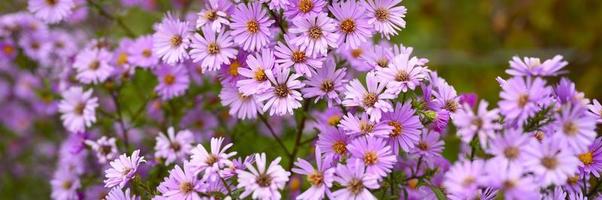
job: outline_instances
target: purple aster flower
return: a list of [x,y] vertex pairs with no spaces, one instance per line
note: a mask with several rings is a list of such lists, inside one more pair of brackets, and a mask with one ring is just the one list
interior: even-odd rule
[[204,179],[211,178],[210,180],[214,180],[216,174],[219,170],[232,165],[232,163],[229,159],[237,154],[236,152],[225,153],[234,144],[230,143],[222,147],[222,145],[224,138],[211,138],[211,142],[210,147],[211,152],[208,152],[203,146],[199,144],[192,150],[192,154],[190,163],[190,167],[194,169],[196,173],[200,172],[204,172]]
[[390,130],[391,132],[394,128],[390,126],[386,123],[380,121],[376,122],[369,121],[367,113],[362,113],[359,118],[355,115],[351,113],[347,113],[343,118],[338,126],[344,130],[348,135],[355,136],[359,135],[362,136],[369,136],[384,137],[384,138],[388,137]]
[[277,190],[284,188],[285,184],[289,180],[290,172],[287,171],[279,165],[281,158],[279,157],[274,160],[266,167],[266,163],[267,161],[265,153],[256,153],[255,158],[257,168],[253,167],[250,163],[245,164],[249,171],[243,170],[237,170],[238,176],[238,183],[237,187],[243,189],[243,193],[239,197],[244,198],[252,194],[253,199],[280,199],[282,194]]
[[186,50],[190,45],[190,39],[192,35],[191,27],[188,21],[182,21],[173,16],[170,12],[164,18],[161,23],[155,26],[155,32],[153,35],[153,51],[154,55],[160,58],[164,62],[168,64],[175,64],[189,58],[189,56]]
[[95,141],[90,140],[86,140],[85,143],[87,145],[95,152],[99,163],[104,164],[108,161],[115,159],[119,154],[117,148],[116,143],[116,139],[111,137],[112,138],[107,138],[106,136],[102,136],[102,137]]
[[542,199],[545,200],[553,200],[566,199],[567,197],[567,193],[563,190],[561,186],[558,186],[554,187],[553,191],[550,192],[543,195],[542,194]]
[[222,66],[220,70],[218,75],[222,82],[222,84],[229,83],[233,83],[235,84],[241,77],[239,71],[239,69],[244,68],[248,68],[246,63],[247,57],[250,54],[247,52],[242,50],[238,50],[238,52],[236,56],[230,60],[229,64],[222,64]]
[[279,41],[277,46],[275,46],[275,50],[276,62],[281,66],[279,67],[289,68],[293,66],[296,73],[301,74],[308,78],[312,78],[312,74],[316,74],[315,70],[322,68],[323,62],[324,62],[323,58],[315,58],[308,55],[305,51],[301,50],[299,46],[294,44],[290,42],[291,37],[289,35],[285,35],[284,38],[286,45]]
[[257,53],[253,55],[248,55],[246,62],[249,68],[239,68],[238,71],[243,78],[237,82],[237,86],[242,93],[246,95],[252,95],[262,93],[270,88],[271,84],[268,79],[268,76],[273,76],[272,71],[275,65],[274,60],[274,56],[272,51],[266,48],[267,49],[262,49],[261,53]]
[[589,180],[589,176],[583,176],[577,173],[577,174],[568,177],[564,185],[562,185],[563,189],[568,192],[571,193],[579,193],[581,192],[583,188],[589,188],[589,183],[588,185]]
[[260,2],[265,3],[267,3],[270,9],[270,10],[274,10],[285,9],[289,4],[290,3],[289,0],[260,0]]
[[275,21],[269,18],[266,11],[259,2],[255,2],[247,4],[242,3],[237,6],[232,16],[232,22],[230,25],[235,42],[241,46],[245,51],[258,51],[269,43],[272,32],[268,29]]
[[156,138],[155,151],[155,157],[165,159],[165,165],[169,165],[174,162],[184,160],[189,155],[192,148],[192,143],[195,141],[191,132],[187,130],[181,130],[176,133],[173,127],[169,127],[167,131],[167,135],[162,132],[160,132]]
[[458,134],[464,143],[468,143],[472,140],[475,135],[477,135],[481,145],[484,148],[488,148],[490,139],[491,139],[496,137],[495,130],[499,130],[503,127],[501,125],[495,122],[498,117],[498,109],[487,110],[488,102],[484,100],[481,100],[476,114],[468,104],[464,104],[456,113],[452,113],[452,117],[454,125],[458,128]]
[[116,187],[110,190],[110,191],[105,198],[107,200],[139,200],[140,198],[135,196],[135,195],[130,194],[130,189],[128,188],[124,191],[122,191],[122,189]]
[[361,83],[358,79],[355,79],[349,82],[349,83],[346,87],[345,99],[342,104],[349,107],[358,106],[363,108],[370,117],[370,121],[375,122],[379,121],[381,117],[383,112],[389,112],[394,109],[389,101],[397,97],[393,94],[391,90],[385,88],[387,83],[380,81],[376,76],[374,71],[367,73],[366,80],[367,90]]
[[440,138],[440,134],[436,132],[423,129],[423,133],[420,135],[420,139],[415,147],[408,153],[416,158],[423,157],[423,160],[428,164],[432,166],[435,159],[436,158],[440,157],[444,147],[444,143]]
[[549,139],[545,139],[541,142],[531,138],[531,141],[525,150],[525,158],[523,162],[527,169],[535,174],[536,180],[542,187],[552,184],[561,185],[566,181],[568,177],[574,175],[579,164],[579,161],[576,156],[566,149],[562,148],[556,139],[551,138]]
[[368,52],[372,46],[371,42],[364,42],[360,46],[356,48],[352,48],[344,46],[336,49],[336,53],[340,55],[342,60],[349,64],[351,68],[358,72],[367,72],[373,70],[374,68],[372,65],[368,64],[364,57]]
[[361,56],[362,59],[373,68],[381,67],[383,68],[388,67],[389,63],[392,61],[395,56],[389,43],[389,42],[383,40],[377,44],[373,44],[369,45],[365,52]]
[[201,196],[197,193],[201,191],[201,181],[197,179],[196,173],[189,167],[185,163],[183,169],[180,166],[176,165],[174,169],[170,170],[168,178],[167,176],[161,184],[157,188],[158,190],[165,199],[172,199],[195,200],[201,200]]
[[85,49],[76,56],[74,61],[73,66],[77,71],[77,79],[81,82],[86,84],[95,83],[93,84],[104,82],[113,72],[113,67],[109,63],[112,58],[112,53],[104,49],[91,49],[87,48],[89,49]]
[[540,109],[541,104],[545,102],[548,97],[551,93],[551,89],[547,87],[545,81],[539,78],[531,79],[532,78],[525,79],[521,77],[515,77],[510,79],[504,84],[502,85],[503,91],[499,94],[502,100],[497,104],[500,108],[500,113],[505,116],[505,120],[511,122],[516,121],[520,124],[533,115]]
[[12,61],[17,55],[18,54],[17,47],[12,40],[8,40],[6,39],[0,41],[0,50],[1,48],[0,55],[0,60],[8,60]]
[[372,200],[376,200],[376,197],[368,189],[375,189],[379,188],[378,177],[366,171],[366,167],[359,160],[355,160],[355,162],[349,162],[345,165],[339,164],[336,169],[335,181],[341,184],[342,188],[336,191],[332,194],[333,199],[353,199]]
[[53,178],[50,182],[52,190],[51,195],[52,199],[78,199],[79,197],[77,190],[81,188],[80,180],[78,176],[72,172],[64,169],[59,169],[54,173]]
[[602,123],[602,106],[598,100],[594,99],[592,102],[592,104],[587,105],[588,110],[589,108],[590,113],[593,117],[597,119],[597,123]]
[[289,114],[292,115],[294,109],[300,108],[303,105],[299,102],[303,100],[301,93],[298,91],[305,86],[300,80],[296,80],[302,75],[290,73],[290,68],[277,68],[275,72],[266,74],[268,79],[272,85],[263,93],[258,96],[258,100],[265,102],[263,109],[264,112],[269,111],[270,116],[276,115],[281,116]]
[[380,178],[384,178],[387,174],[391,172],[393,165],[397,160],[395,156],[391,151],[391,147],[387,145],[387,141],[381,138],[371,137],[360,137],[351,141],[351,142],[347,148],[350,153],[352,158],[362,161],[364,166],[366,166],[366,172],[373,175],[377,176]]
[[539,58],[529,57],[524,57],[522,61],[518,56],[514,56],[509,63],[511,68],[506,70],[506,74],[507,73],[513,76],[543,76],[541,77],[550,76],[555,76],[562,73],[561,69],[568,65],[568,62],[563,60],[563,57],[557,54],[554,58],[546,60],[542,63]]
[[349,136],[336,127],[320,127],[320,134],[318,134],[318,140],[316,143],[317,147],[319,147],[321,152],[324,152],[324,156],[326,160],[337,161],[342,157],[347,154],[347,145],[349,141]]
[[204,10],[203,8],[198,14],[197,13],[198,17],[196,21],[196,29],[203,27],[209,27],[213,32],[218,32],[222,29],[222,25],[227,26],[231,23],[228,18],[233,6],[232,2],[228,1],[214,0],[209,0],[205,2]]
[[602,137],[601,139],[600,137],[595,139],[593,143],[589,146],[589,150],[584,153],[578,155],[579,160],[581,161],[580,170],[582,172],[587,176],[590,172],[591,173],[596,177],[600,177],[600,173],[602,172]]
[[316,15],[322,13],[322,12],[327,4],[328,3],[324,0],[290,0],[288,5],[287,8],[284,13],[287,19],[292,19],[309,17],[311,15]]
[[514,167],[518,166],[522,166],[525,159],[525,152],[526,148],[529,143],[531,138],[529,135],[525,134],[519,129],[506,129],[503,135],[500,136],[493,139],[492,140],[487,152],[494,155],[493,159],[498,165],[507,167],[510,166]]
[[416,56],[409,58],[412,52],[412,48],[408,48],[404,51],[393,58],[391,63],[382,67],[378,65],[376,66],[377,76],[378,78],[382,79],[382,82],[388,82],[387,88],[397,88],[394,94],[398,94],[400,92],[406,92],[409,90],[414,90],[416,86],[420,84],[422,80],[426,78],[426,73],[427,69],[420,64],[422,64],[419,58],[415,57]]
[[317,167],[315,169],[308,161],[298,158],[297,157],[297,161],[294,163],[296,168],[294,168],[291,170],[297,174],[305,175],[307,176],[307,180],[312,186],[304,192],[295,198],[301,200],[309,200],[322,199],[325,197],[324,193],[329,194],[330,192],[329,188],[333,186],[332,185],[334,178],[335,168],[333,168],[329,165],[331,164],[329,160],[324,160],[321,153],[320,148],[315,148],[315,155]]
[[111,167],[105,170],[105,177],[104,184],[105,182],[105,187],[110,188],[115,186],[119,186],[119,188],[123,188],[128,182],[130,180],[134,177],[140,164],[146,162],[143,156],[139,156],[141,150],[135,150],[129,158],[125,153],[120,156],[116,159],[110,162]]
[[459,98],[459,103],[462,104],[467,104],[471,107],[474,107],[476,105],[478,97],[476,93],[462,93]]
[[486,165],[487,175],[485,179],[486,185],[496,188],[499,188],[504,191],[504,197],[511,199],[538,199],[539,197],[538,191],[539,187],[535,182],[532,176],[524,176],[525,172],[524,172],[522,167],[509,167],[502,165],[498,165],[497,161],[489,161]]
[[247,156],[243,158],[241,157],[232,160],[232,164],[226,168],[221,171],[220,174],[223,178],[228,179],[237,175],[237,170],[246,170],[246,166],[247,164],[252,165],[254,162],[254,156]]
[[196,33],[192,39],[190,55],[193,61],[194,62],[201,63],[201,65],[203,72],[208,71],[215,71],[219,69],[222,64],[230,64],[230,59],[234,58],[237,53],[237,49],[235,48],[229,31],[225,31],[223,30],[216,34],[216,32],[212,30],[208,27],[202,27],[203,36],[197,33]]
[[555,115],[556,120],[553,125],[556,127],[554,136],[562,147],[574,153],[582,153],[587,151],[588,146],[592,144],[596,137],[596,123],[595,119],[588,115],[587,115],[585,107],[577,104],[567,105],[562,106],[560,112]]
[[575,83],[574,83],[567,78],[563,77],[560,81],[558,85],[554,88],[554,92],[555,96],[560,103],[563,104],[573,103],[574,104],[580,104],[585,105],[589,103],[589,100],[585,98],[585,97],[584,93],[577,91],[575,87]]
[[198,140],[199,136],[202,142],[206,139],[209,139],[219,125],[218,114],[205,111],[202,107],[202,103],[201,100],[197,100],[199,105],[198,104],[197,108],[189,109],[184,116],[180,119],[180,127],[186,127],[192,131]]
[[35,17],[47,23],[53,24],[58,22],[69,16],[72,12],[72,10],[75,6],[74,0],[28,0],[28,10],[33,13]]
[[160,95],[162,100],[168,100],[174,97],[182,95],[188,89],[190,80],[188,74],[187,70],[184,65],[179,64],[172,66],[164,64],[154,70],[155,74],[159,80],[159,84],[155,87],[155,91]]
[[392,148],[395,155],[399,154],[399,150],[401,149],[406,152],[408,152],[415,147],[416,144],[418,143],[423,126],[420,121],[419,117],[415,115],[415,111],[410,107],[412,106],[410,102],[407,102],[402,104],[398,102],[393,111],[384,113],[383,119],[387,124],[393,128],[389,133],[388,139],[388,143]]
[[133,75],[135,69],[131,62],[131,56],[127,50],[133,45],[134,41],[126,38],[121,40],[117,49],[113,53],[113,55],[110,61],[111,65],[115,67],[112,73],[113,77],[117,78],[123,78],[125,79]]
[[484,179],[485,173],[485,163],[481,160],[469,161],[471,160],[463,160],[455,163],[445,174],[445,179],[442,185],[446,188],[446,192],[457,197],[464,197],[461,199],[472,199],[476,197],[477,191],[479,186]]
[[368,24],[374,24],[374,29],[378,32],[382,34],[386,39],[389,39],[391,35],[397,35],[400,30],[405,27],[406,23],[404,19],[407,9],[403,6],[399,5],[402,0],[366,0],[364,6],[367,10],[369,18]]
[[345,78],[346,74],[346,68],[336,69],[336,65],[332,59],[328,59],[325,64],[325,66],[317,70],[316,75],[309,77],[303,82],[308,86],[302,89],[303,95],[306,98],[315,98],[314,102],[318,102],[320,99],[324,99],[328,104],[329,107],[332,107],[337,104],[341,104],[341,100],[339,94],[345,91],[344,85],[348,82]]
[[229,114],[236,117],[240,119],[253,119],[257,117],[257,113],[262,110],[263,104],[258,100],[256,95],[245,95],[239,91],[234,84],[224,83],[219,95],[222,105],[230,107]]
[[158,64],[159,60],[153,52],[153,35],[146,35],[140,37],[135,40],[133,44],[129,47],[128,52],[130,56],[130,62],[135,65],[145,68],[151,68]]
[[320,129],[322,126],[327,127],[337,127],[341,120],[343,116],[343,114],[340,108],[338,107],[332,106],[327,108],[323,111],[317,111],[317,110],[312,112],[311,115],[315,117],[313,123],[312,121],[309,127]]
[[367,39],[372,36],[372,24],[368,23],[368,17],[365,9],[362,4],[355,1],[344,1],[346,2],[333,3],[333,5],[329,7],[330,12],[333,14],[337,23],[337,33],[341,35],[338,39],[337,45],[342,46],[348,46],[352,48],[356,48],[360,46],[359,45],[369,40]]
[[26,56],[34,60],[38,61],[45,64],[49,53],[52,49],[52,46],[50,42],[48,42],[49,38],[48,34],[40,32],[34,32],[33,34],[22,37],[18,41]]
[[299,35],[291,40],[290,43],[297,45],[304,51],[314,57],[323,56],[327,56],[327,50],[329,46],[335,48],[337,47],[337,41],[339,36],[336,32],[336,26],[332,18],[328,17],[326,13],[320,13],[320,14],[299,18],[293,19],[292,23],[295,25],[290,29],[290,33]]
[[459,97],[454,87],[446,83],[442,83],[437,86],[437,90],[432,94],[435,98],[432,103],[435,110],[444,109],[452,113],[456,112],[459,106],[460,106],[459,101]]
[[98,98],[92,96],[92,89],[85,91],[80,87],[71,87],[62,93],[62,99],[59,105],[59,110],[64,127],[71,132],[80,132],[85,131],[85,128],[90,126],[96,121],[95,110],[98,106]]

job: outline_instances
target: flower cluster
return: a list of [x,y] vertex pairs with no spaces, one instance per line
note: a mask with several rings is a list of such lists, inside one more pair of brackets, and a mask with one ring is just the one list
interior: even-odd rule
[[[183,12],[168,12],[145,33],[133,32],[122,20],[96,1],[70,0],[28,0],[28,12],[0,15],[0,109],[9,115],[0,115],[0,122],[17,133],[29,133],[38,120],[53,125],[51,119],[59,119],[67,135],[56,152],[56,166],[50,181],[52,199],[245,199],[373,199],[389,197],[403,199],[493,199],[497,196],[509,199],[582,199],[597,197],[602,179],[602,138],[597,137],[596,126],[602,122],[602,107],[598,101],[587,99],[565,75],[568,62],[559,55],[541,62],[539,58],[512,58],[506,79],[499,76],[500,100],[496,105],[470,94],[459,94],[454,87],[428,66],[430,60],[415,56],[413,48],[388,42],[405,28],[406,9],[399,0],[271,0],[247,1],[211,0],[187,4],[174,0],[173,6]],[[94,37],[88,34],[52,25],[64,21],[76,25],[85,21],[88,7],[115,23],[128,37]],[[255,148],[249,138],[269,140],[277,150],[266,148],[263,153],[249,152],[245,145]],[[121,0],[125,7],[138,6],[150,11],[157,9],[155,4],[136,0]],[[448,148],[453,141],[460,144],[459,153]]]

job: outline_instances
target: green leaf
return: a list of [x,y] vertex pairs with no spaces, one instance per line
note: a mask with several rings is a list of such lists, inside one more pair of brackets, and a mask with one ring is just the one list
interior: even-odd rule
[[445,195],[441,189],[435,186],[429,185],[428,186],[435,194],[438,200],[446,200],[447,198],[446,199]]

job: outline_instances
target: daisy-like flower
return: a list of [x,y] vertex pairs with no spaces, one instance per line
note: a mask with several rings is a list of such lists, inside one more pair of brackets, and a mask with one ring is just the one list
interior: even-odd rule
[[567,78],[563,77],[559,82],[553,89],[554,91],[554,95],[553,95],[560,104],[570,104],[568,103],[576,104],[585,105],[589,104],[589,99],[585,99],[585,94],[576,90],[576,86],[575,85],[572,81]]
[[397,160],[395,156],[391,151],[391,147],[387,145],[385,140],[381,138],[371,137],[360,137],[353,140],[347,148],[351,154],[352,158],[362,161],[365,166],[367,167],[366,172],[377,176],[380,178],[384,177],[389,173],[393,167],[393,165]]
[[206,1],[204,9],[197,13],[198,17],[196,21],[196,29],[203,27],[209,27],[213,32],[218,32],[222,29],[222,25],[227,26],[231,23],[228,19],[228,16],[233,6],[232,2],[229,1],[213,0]]
[[317,147],[319,147],[321,152],[324,152],[324,156],[326,160],[337,161],[343,156],[347,154],[347,145],[349,142],[349,136],[336,127],[324,126],[320,128],[320,134],[318,134],[318,140],[316,143]]
[[47,23],[52,24],[56,23],[71,15],[72,11],[75,6],[74,0],[28,0],[28,10],[34,14],[37,18]]
[[266,48],[262,49],[261,53],[257,53],[253,55],[248,55],[246,62],[249,68],[239,68],[238,72],[243,78],[237,82],[237,86],[242,93],[246,95],[252,95],[262,93],[271,87],[271,84],[268,79],[268,76],[273,76],[272,71],[275,65],[273,52]]
[[494,161],[490,160],[486,165],[485,169],[486,171],[486,177],[484,183],[495,188],[499,188],[503,191],[506,198],[513,199],[539,199],[538,189],[538,185],[534,181],[532,176],[524,176],[525,173],[522,167],[507,167],[499,164]]
[[452,113],[452,117],[454,125],[458,128],[458,134],[464,143],[468,143],[472,140],[475,134],[477,135],[481,145],[483,148],[487,148],[489,145],[489,140],[496,137],[495,131],[501,129],[501,125],[495,122],[498,117],[498,109],[487,110],[488,102],[483,99],[479,104],[477,113],[474,113],[472,109],[468,104],[464,104],[456,113]]
[[128,52],[131,58],[129,59],[133,65],[136,65],[145,68],[151,68],[158,64],[159,60],[153,53],[153,35],[146,35],[140,37],[135,40],[131,47],[129,47]]
[[525,158],[523,162],[527,169],[535,174],[536,180],[543,188],[551,184],[560,185],[564,184],[569,176],[573,176],[577,170],[579,162],[578,158],[567,149],[564,148],[559,145],[557,140],[550,138],[540,142],[535,139],[531,139],[531,141],[525,150]]
[[388,67],[391,62],[395,56],[389,42],[383,40],[376,44],[372,44],[368,45],[368,47],[365,52],[360,55],[364,62],[370,65],[370,68],[375,68],[379,67],[384,68]]
[[349,135],[355,136],[358,135],[365,136],[388,137],[390,130],[391,132],[394,128],[383,122],[375,122],[369,121],[367,113],[362,113],[359,118],[352,113],[348,113],[343,118],[338,126],[344,130]]
[[256,95],[245,95],[241,92],[238,89],[234,84],[228,83],[224,83],[219,95],[222,105],[230,107],[229,114],[236,117],[240,119],[253,119],[257,117],[257,113],[261,111],[263,106],[261,102],[258,100]]
[[587,107],[589,110],[591,115],[595,117],[597,119],[597,123],[602,123],[602,106],[598,100],[596,99],[594,99],[590,105],[587,105]]
[[64,168],[61,169],[59,169],[54,173],[53,178],[50,182],[52,190],[51,197],[54,199],[78,199],[78,195],[77,190],[81,187],[81,183],[79,177],[74,173]]
[[406,92],[409,90],[413,90],[426,78],[426,74],[427,70],[422,64],[421,60],[415,56],[410,58],[413,49],[409,47],[410,48],[404,48],[404,51],[397,55],[393,58],[390,64],[381,67],[380,64],[376,66],[377,77],[383,80],[382,82],[388,82],[388,88],[398,88],[395,92],[396,94],[400,92]]
[[403,28],[405,28],[406,23],[404,19],[407,9],[403,6],[399,5],[402,0],[366,0],[364,6],[366,7],[369,19],[368,23],[374,25],[375,30],[383,35],[388,40],[390,36],[395,35]]
[[410,107],[412,106],[410,102],[403,103],[405,104],[398,103],[396,106],[394,111],[390,112],[384,113],[383,117],[383,121],[393,128],[389,133],[388,138],[388,144],[392,147],[393,153],[397,155],[400,149],[406,152],[408,152],[418,143],[423,126],[420,121],[419,117],[415,115],[415,111]]
[[230,64],[230,59],[234,58],[238,52],[233,43],[232,38],[229,31],[222,30],[219,34],[212,30],[208,27],[202,27],[203,36],[197,33],[196,33],[192,39],[190,55],[193,61],[201,64],[203,72],[210,71],[215,71],[219,69],[222,64]]
[[102,137],[95,141],[90,140],[86,140],[85,143],[87,145],[95,152],[98,159],[98,162],[102,164],[106,163],[108,161],[115,159],[118,155],[118,153],[116,143],[116,139],[114,138],[107,138],[106,136],[102,136]]
[[389,101],[397,97],[393,94],[391,90],[385,88],[386,84],[385,82],[381,82],[376,76],[374,71],[372,71],[367,73],[366,78],[367,90],[361,83],[357,78],[353,80],[346,86],[345,99],[342,104],[349,107],[357,106],[362,107],[370,117],[370,121],[375,122],[380,120],[383,112],[389,112],[394,109]]
[[201,181],[197,179],[196,173],[185,163],[183,169],[180,166],[176,165],[175,168],[170,171],[169,176],[165,178],[163,182],[158,186],[158,190],[165,199],[172,199],[195,200],[200,200],[202,199],[198,193],[201,191]]
[[70,88],[63,92],[62,97],[63,98],[59,104],[59,110],[64,127],[71,132],[81,132],[85,131],[85,128],[90,126],[96,121],[95,110],[99,105],[98,102],[98,98],[92,96],[92,89],[85,91],[80,87],[75,86]]
[[155,91],[160,95],[162,100],[168,100],[177,96],[181,95],[188,89],[190,80],[187,70],[183,65],[179,64],[172,66],[164,64],[153,70],[158,79],[160,83],[155,87]]
[[113,67],[109,63],[112,58],[112,53],[104,49],[92,49],[88,48],[76,55],[73,66],[77,71],[76,78],[81,82],[87,84],[104,82],[111,75],[113,71]]
[[111,188],[115,186],[119,186],[119,188],[123,188],[135,175],[140,164],[146,162],[143,156],[139,156],[141,150],[137,150],[132,153],[130,157],[126,156],[126,154],[123,154],[116,159],[110,162],[111,167],[105,170],[105,178],[104,182],[106,188]]
[[346,68],[336,69],[336,65],[333,59],[328,59],[326,62],[324,67],[317,69],[317,73],[313,76],[309,77],[304,83],[308,86],[300,90],[305,98],[315,98],[314,102],[318,102],[319,100],[323,99],[327,102],[329,107],[332,107],[336,104],[341,104],[340,94],[345,91],[344,85],[348,82],[345,78],[346,74]]
[[580,170],[584,174],[588,175],[587,174],[591,173],[596,177],[600,177],[600,173],[602,172],[602,137],[601,139],[600,137],[595,139],[593,143],[590,145],[588,150],[584,153],[578,155],[579,160],[581,161]]
[[440,110],[442,109],[448,111],[451,113],[455,113],[460,106],[459,101],[459,97],[454,87],[446,83],[441,83],[441,84],[437,86],[437,90],[432,94],[435,98],[432,103],[432,108],[433,106],[435,110]]
[[289,42],[299,46],[301,50],[306,51],[310,55],[315,57],[320,56],[326,56],[327,54],[328,47],[336,48],[339,36],[336,32],[336,26],[332,18],[328,17],[326,13],[322,13],[306,17],[293,19],[292,23],[295,25],[290,30],[290,32],[298,35]]
[[477,193],[478,187],[483,178],[485,174],[485,166],[482,160],[469,161],[471,160],[461,160],[463,161],[456,162],[445,174],[443,185],[448,193],[453,195],[457,197],[463,197],[463,199],[470,199],[474,198]]
[[290,172],[287,171],[279,165],[281,158],[279,157],[274,160],[266,167],[266,163],[267,161],[265,153],[257,154],[255,156],[256,168],[249,163],[245,164],[249,171],[243,170],[237,170],[239,182],[237,186],[239,188],[243,188],[243,192],[240,196],[240,198],[244,198],[252,194],[252,199],[258,199],[265,200],[269,199],[274,200],[281,199],[281,193],[277,190],[284,188],[285,184],[289,180]]
[[301,50],[299,46],[291,43],[289,35],[285,35],[284,38],[286,45],[279,41],[277,46],[275,46],[275,50],[276,62],[282,67],[287,68],[294,67],[295,72],[303,75],[306,77],[311,78],[313,73],[315,75],[315,70],[322,68],[323,62],[324,62],[323,58],[315,58],[308,55],[305,51]]
[[566,148],[574,153],[582,153],[586,152],[588,147],[592,144],[596,137],[596,120],[586,113],[586,109],[580,105],[576,104],[572,105],[565,105],[561,107],[561,111],[555,115],[556,122],[554,124],[556,132],[553,137],[558,139],[557,140],[562,147]]
[[272,86],[263,93],[258,95],[258,99],[263,102],[265,102],[263,109],[264,112],[269,111],[270,116],[276,115],[281,116],[289,114],[292,115],[294,109],[300,108],[303,105],[299,102],[303,100],[301,93],[297,91],[305,86],[300,80],[296,80],[302,75],[296,74],[291,74],[289,68],[280,68],[274,73],[267,74],[267,79],[271,82]]
[[521,77],[515,77],[508,80],[502,86],[503,90],[500,94],[501,100],[498,104],[501,114],[505,116],[507,121],[516,121],[519,125],[529,117],[535,114],[539,109],[541,105],[548,97],[551,93],[551,88],[547,87],[545,81],[539,78],[531,79],[525,79]]
[[164,17],[162,22],[155,26],[155,32],[153,35],[153,53],[163,61],[168,64],[174,64],[189,58],[187,51],[187,49],[190,45],[190,38],[192,35],[191,27],[188,21],[182,21],[173,16],[170,12]]
[[525,158],[525,152],[526,148],[529,143],[531,138],[529,135],[525,134],[519,129],[506,129],[503,135],[500,136],[493,139],[492,140],[487,152],[494,155],[494,158],[492,158],[498,165],[507,167],[511,166],[512,167],[522,166]]
[[290,1],[287,8],[284,13],[288,20],[289,19],[304,18],[309,16],[312,15],[316,15],[322,12],[327,4],[328,3],[324,0],[290,0]]
[[543,76],[541,77],[550,76],[555,76],[563,72],[559,71],[569,63],[563,59],[563,57],[557,54],[554,58],[545,60],[542,64],[539,58],[529,57],[524,57],[522,61],[518,56],[514,56],[509,63],[511,68],[506,70],[506,74],[507,73],[513,76]]
[[332,187],[332,183],[334,180],[334,176],[335,168],[330,167],[330,160],[323,160],[320,148],[315,148],[315,155],[317,167],[318,168],[314,168],[308,161],[298,158],[292,171],[298,174],[307,175],[307,180],[311,185],[311,187],[297,197],[297,199],[302,200],[316,200],[325,198],[325,193],[330,193],[329,188]]
[[275,21],[269,18],[265,9],[263,9],[261,3],[257,2],[246,4],[242,3],[237,6],[232,17],[232,22],[230,25],[235,42],[241,46],[245,51],[258,51],[270,42],[270,38],[273,33],[268,29]]
[[167,135],[161,132],[159,134],[156,138],[155,151],[155,157],[165,159],[165,165],[168,165],[177,161],[185,159],[189,155],[192,148],[192,143],[195,142],[191,131],[186,130],[181,130],[176,133],[173,127],[169,127],[167,131]]
[[121,189],[116,187],[110,190],[110,191],[105,198],[107,200],[139,200],[140,198],[135,196],[130,193],[130,189],[129,188],[124,191]]
[[443,150],[444,144],[440,138],[440,134],[436,132],[423,129],[423,133],[421,135],[420,139],[414,149],[410,150],[410,155],[417,158],[419,157],[423,157],[423,160],[426,161],[426,164],[433,165],[436,158],[440,157]]
[[190,163],[190,167],[194,169],[196,173],[200,172],[204,172],[204,178],[216,178],[214,175],[221,169],[228,166],[232,166],[232,161],[228,160],[237,154],[236,152],[225,153],[234,144],[230,143],[222,147],[222,145],[224,138],[211,138],[210,147],[211,152],[209,152],[200,144],[192,150],[192,154]]
[[369,173],[365,170],[366,168],[363,163],[356,159],[355,162],[349,162],[345,165],[339,164],[336,169],[335,181],[341,184],[342,188],[332,193],[333,199],[361,200],[376,200],[376,197],[368,189],[375,189],[379,188],[378,180],[378,176]]
[[340,36],[337,43],[340,46],[347,46],[351,48],[356,48],[368,40],[368,38],[372,36],[372,24],[368,23],[368,17],[364,7],[359,3],[355,1],[344,1],[346,2],[333,3],[333,5],[329,7],[330,12],[333,14],[337,22],[337,32]]

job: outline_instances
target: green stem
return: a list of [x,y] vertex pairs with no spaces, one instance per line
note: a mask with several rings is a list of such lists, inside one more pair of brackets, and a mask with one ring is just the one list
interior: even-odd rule
[[95,0],[87,0],[88,5],[97,10],[100,15],[108,19],[116,22],[118,26],[120,26],[124,31],[128,37],[135,37],[135,35],[133,31],[123,22],[122,18],[114,16],[106,10],[99,4],[95,2],[93,1]]

